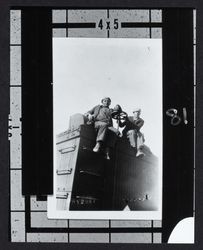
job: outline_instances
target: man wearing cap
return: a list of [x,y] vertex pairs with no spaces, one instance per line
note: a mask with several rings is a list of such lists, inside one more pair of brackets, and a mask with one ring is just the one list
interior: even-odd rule
[[[114,147],[116,139],[116,137],[119,133],[119,131],[114,128],[113,125],[111,114],[112,114],[113,110],[109,108],[109,107],[111,103],[111,99],[108,97],[104,97],[101,101],[101,105],[98,105],[94,107],[89,111],[85,114],[89,121],[94,123],[94,127],[97,134],[96,139],[96,144],[94,148],[93,149],[94,152],[99,152],[101,148],[102,145],[106,147],[105,149],[106,159],[110,159],[109,153],[110,149],[110,147]],[[112,135],[109,136],[108,137],[109,131],[107,130],[111,130],[110,134]]]
[[143,151],[142,153],[142,149],[145,139],[144,141],[144,136],[140,131],[141,128],[144,124],[144,120],[140,117],[141,111],[141,109],[134,109],[133,112],[133,116],[128,116],[124,122],[121,121],[119,124],[120,127],[125,127],[123,131],[123,135],[127,137],[129,141],[131,146],[136,149],[136,157],[140,156],[140,155],[144,156],[145,155]]

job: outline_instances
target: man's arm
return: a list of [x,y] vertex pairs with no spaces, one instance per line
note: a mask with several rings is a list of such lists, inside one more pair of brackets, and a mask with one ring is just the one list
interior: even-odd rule
[[98,106],[93,107],[91,110],[90,110],[85,113],[86,114],[92,114],[90,115],[94,114],[95,108]]
[[139,118],[136,122],[135,120],[135,125],[137,128],[135,129],[140,130],[141,128],[144,124],[144,120],[140,118],[140,120]]
[[98,108],[98,105],[94,107],[83,115],[87,117],[89,121],[93,121],[94,119],[94,113],[97,106]]

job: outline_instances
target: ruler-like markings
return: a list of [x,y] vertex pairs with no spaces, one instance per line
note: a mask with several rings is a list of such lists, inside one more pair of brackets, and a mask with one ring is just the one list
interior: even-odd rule
[[[51,26],[55,29],[66,29],[68,34],[68,28],[70,31],[69,37],[75,37],[79,36],[82,37],[85,33],[85,37],[88,37],[88,32],[90,35],[90,37],[98,37],[104,37],[104,33],[99,33],[106,30],[106,37],[111,38],[115,37],[122,38],[128,37],[137,38],[135,37],[144,38],[161,38],[161,32],[153,37],[151,28],[160,29],[162,28],[161,14],[161,10],[123,10],[119,10],[108,9],[104,10],[67,10],[67,16],[71,16],[69,21],[69,18],[56,18],[56,20]],[[71,30],[75,30],[74,34]],[[106,10],[106,16],[104,15]],[[59,20],[61,22],[56,22]],[[94,14],[91,13],[94,12]]]
[[74,28],[78,29],[81,28],[96,28],[96,23],[73,23],[67,22],[69,23],[55,23],[51,26],[54,28],[71,28],[69,29]]
[[[91,28],[97,28],[101,29],[101,30],[105,28],[108,30],[112,29],[111,28],[110,24],[112,23],[109,21],[105,21],[102,19],[100,19],[98,23],[98,26],[97,24],[92,22],[86,23],[69,23],[71,22],[65,23],[55,23],[51,26],[54,28],[66,28],[73,29],[86,28],[84,29]],[[144,22],[146,23],[136,22],[119,22],[119,19],[115,18],[113,22],[113,27],[114,29],[125,28],[148,28],[152,27],[156,28],[160,28],[163,26],[162,23],[157,22],[153,23],[148,22],[150,23]]]

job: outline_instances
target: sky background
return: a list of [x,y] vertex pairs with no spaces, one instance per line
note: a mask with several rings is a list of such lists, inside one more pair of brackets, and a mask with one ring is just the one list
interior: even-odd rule
[[145,144],[150,147],[153,153],[159,157],[162,157],[162,39],[130,39],[116,38],[112,39],[108,38],[53,38],[53,84],[54,106],[54,136],[68,129],[69,117],[76,113],[85,113],[93,107],[101,102],[101,100],[104,96],[108,96],[112,99],[111,108],[117,104],[121,105],[122,109],[131,115],[134,108],[141,108],[142,112],[140,116],[144,119],[145,123],[141,130],[145,136]]

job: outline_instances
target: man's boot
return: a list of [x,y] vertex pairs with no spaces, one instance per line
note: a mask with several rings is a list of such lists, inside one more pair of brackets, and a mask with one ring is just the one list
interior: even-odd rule
[[101,147],[101,142],[97,142],[94,148],[93,149],[94,152],[99,152]]
[[142,149],[138,149],[136,155],[136,157],[143,156],[145,156],[145,153],[140,150]]

